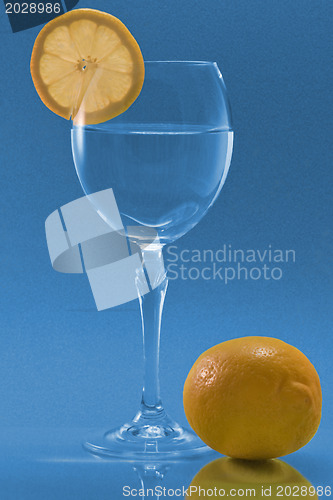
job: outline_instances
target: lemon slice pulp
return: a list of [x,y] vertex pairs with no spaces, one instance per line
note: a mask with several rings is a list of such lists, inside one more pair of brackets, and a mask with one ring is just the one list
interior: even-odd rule
[[144,62],[139,46],[129,31],[120,20],[109,14],[91,9],[77,9],[64,14],[47,23],[37,37],[33,48],[30,67],[34,85],[41,99],[47,107],[57,114],[68,119],[72,118],[75,124],[94,124],[106,121],[122,113],[134,102],[141,90],[144,78]]

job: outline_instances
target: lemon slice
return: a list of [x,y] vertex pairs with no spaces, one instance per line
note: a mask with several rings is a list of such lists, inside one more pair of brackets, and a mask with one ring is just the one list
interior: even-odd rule
[[144,64],[139,45],[122,22],[110,14],[91,9],[77,9],[64,14],[47,23],[37,36],[32,52],[30,68],[35,87],[43,103],[56,114],[68,119],[72,118],[75,124],[94,124],[106,121],[122,113],[134,102],[141,90],[144,78]]

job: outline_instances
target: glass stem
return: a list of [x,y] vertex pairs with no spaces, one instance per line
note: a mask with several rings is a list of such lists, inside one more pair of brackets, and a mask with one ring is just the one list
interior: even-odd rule
[[138,277],[137,284],[141,311],[143,340],[144,368],[144,379],[141,406],[141,417],[155,419],[158,417],[162,418],[165,414],[161,401],[160,395],[159,374],[159,361],[160,339],[161,321],[164,302],[168,282],[163,262],[162,247],[152,250],[142,249],[143,260],[150,283],[151,290],[147,293],[143,295],[140,294],[140,286],[142,275]]

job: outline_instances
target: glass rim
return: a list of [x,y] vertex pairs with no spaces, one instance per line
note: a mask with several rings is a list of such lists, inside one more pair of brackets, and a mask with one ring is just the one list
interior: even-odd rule
[[194,65],[198,65],[217,66],[217,62],[213,61],[197,60],[150,60],[146,60],[145,59],[144,64],[173,64]]

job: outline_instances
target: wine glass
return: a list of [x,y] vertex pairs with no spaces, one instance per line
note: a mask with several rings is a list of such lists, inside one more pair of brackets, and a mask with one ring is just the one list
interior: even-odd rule
[[[159,460],[181,457],[190,457],[210,450],[192,431],[184,429],[169,417],[162,406],[159,385],[159,351],[161,316],[168,281],[163,265],[162,248],[168,243],[175,241],[196,225],[215,201],[226,179],[232,155],[233,139],[230,109],[222,76],[216,63],[188,61],[153,61],[145,63],[145,81],[140,95],[128,110],[110,121],[95,125],[72,125],[72,151],[78,177],[86,196],[112,188],[123,223],[123,236],[140,248],[143,262],[156,269],[155,277],[150,277],[151,292],[145,294],[139,293],[144,279],[138,272],[137,285],[141,309],[144,351],[144,380],[141,407],[132,421],[87,441],[84,446],[94,454],[135,460],[155,457]],[[109,214],[101,200],[95,208],[104,220],[118,232],[122,231]]]

